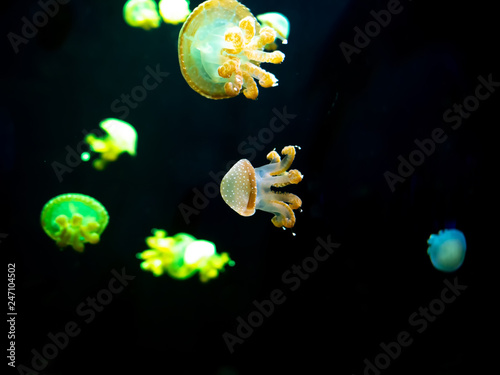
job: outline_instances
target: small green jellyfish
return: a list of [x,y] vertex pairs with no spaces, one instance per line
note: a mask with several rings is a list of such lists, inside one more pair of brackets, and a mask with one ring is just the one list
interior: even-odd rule
[[41,224],[47,235],[56,241],[56,245],[61,249],[69,245],[79,252],[83,252],[84,248],[84,243],[97,244],[100,240],[100,236],[108,224],[109,218],[107,211],[102,204],[92,197],[81,194],[71,193],[57,196],[49,201],[43,208],[41,214]]
[[225,264],[234,265],[234,263],[229,257],[227,253],[218,254],[214,245],[211,241],[198,240],[194,237],[185,233],[180,233],[174,236],[167,236],[167,231],[155,229],[152,236],[146,238],[146,243],[151,248],[137,254],[137,258],[143,260],[141,267],[143,270],[152,272],[155,276],[159,276],[166,272],[172,277],[178,279],[185,279],[191,277],[198,271],[201,282],[205,282],[217,277],[220,271],[224,269]]
[[130,0],[125,3],[123,10],[123,15],[125,20],[127,24],[133,27],[139,27],[145,30],[149,30],[153,28],[157,28],[160,26],[161,20],[156,2],[152,0]]
[[447,229],[443,230],[440,230],[437,235],[432,233],[427,242],[429,246],[427,252],[434,267],[439,270],[445,272],[452,272],[457,270],[462,264],[464,260],[466,251],[466,243],[464,234],[460,231],[456,229]]
[[[109,118],[104,120],[100,123],[100,127],[107,133],[103,138],[99,138],[92,134],[88,134],[85,138],[85,140],[93,151],[101,154],[100,157],[93,162],[94,167],[99,170],[103,170],[109,162],[115,161],[121,153],[126,152],[132,156],[136,156],[137,138],[137,133],[133,126],[126,122],[118,119]],[[83,153],[81,156],[84,161],[89,160],[87,153]]]
[[189,0],[160,0],[159,5],[159,10],[164,22],[176,25],[185,21],[191,12],[189,8]]

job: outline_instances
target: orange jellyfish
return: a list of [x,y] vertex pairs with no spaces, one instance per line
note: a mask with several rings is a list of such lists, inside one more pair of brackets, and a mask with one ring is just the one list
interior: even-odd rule
[[262,61],[277,64],[284,60],[285,55],[281,51],[266,52],[262,51],[265,45],[273,42],[276,37],[276,31],[270,27],[262,27],[247,7],[235,0],[207,0],[195,8],[183,25],[179,35],[178,46],[179,61],[182,74],[193,90],[208,98],[215,99],[231,98],[238,95],[242,89],[245,96],[250,99],[256,99],[258,95],[258,89],[254,77],[263,88],[278,86],[276,77],[259,66]]
[[97,244],[100,240],[100,236],[108,224],[109,218],[107,211],[102,204],[92,197],[81,194],[71,193],[57,196],[49,201],[43,208],[41,215],[41,224],[47,235],[56,241],[56,245],[61,249],[69,245],[79,252],[83,252],[84,248],[84,243]]
[[290,193],[276,192],[271,190],[271,186],[277,188],[286,186],[290,184],[297,184],[303,179],[303,175],[297,170],[288,170],[294,160],[296,151],[294,146],[283,147],[281,154],[285,157],[281,160],[276,150],[271,151],[266,157],[271,163],[255,169],[247,159],[240,159],[227,173],[221,181],[220,190],[223,199],[233,210],[243,216],[252,216],[257,209],[275,214],[271,222],[277,227],[293,228],[296,220],[293,210],[301,207],[303,201],[297,196]]

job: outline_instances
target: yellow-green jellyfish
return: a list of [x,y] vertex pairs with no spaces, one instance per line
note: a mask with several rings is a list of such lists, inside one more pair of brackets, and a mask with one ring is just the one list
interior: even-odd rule
[[[290,24],[286,16],[280,13],[274,12],[270,12],[255,16],[259,22],[264,26],[270,27],[276,31],[276,35],[282,42],[282,44],[287,44],[287,40],[289,35],[290,29]],[[266,45],[264,49],[273,51],[277,49],[277,45],[274,41]]]
[[205,282],[217,277],[220,271],[224,270],[224,266],[228,263],[231,267],[234,263],[229,257],[227,253],[218,254],[214,245],[211,241],[198,240],[194,237],[185,233],[180,233],[174,236],[167,236],[167,231],[155,229],[152,236],[146,238],[146,243],[151,248],[137,254],[137,258],[143,260],[141,267],[143,270],[152,272],[155,276],[159,276],[166,272],[172,277],[178,279],[185,279],[190,277],[199,271],[200,281]]
[[466,251],[466,243],[464,234],[460,231],[456,229],[447,229],[443,230],[440,230],[437,235],[433,233],[428,240],[429,247],[427,252],[434,267],[439,270],[445,272],[452,272],[458,269],[463,263]]
[[108,224],[109,218],[107,211],[102,204],[92,197],[81,194],[71,193],[57,196],[49,201],[43,208],[41,214],[41,224],[47,235],[56,241],[56,245],[61,249],[69,245],[79,252],[83,252],[85,243],[96,244],[100,241],[100,236]]
[[123,10],[123,15],[125,20],[127,24],[133,27],[139,27],[144,29],[149,30],[153,28],[157,28],[160,26],[161,20],[156,2],[152,0],[130,0],[125,3]]
[[189,8],[189,0],[160,0],[159,5],[159,9],[161,16],[166,23],[174,24],[178,24],[184,22],[187,18],[191,12]]
[[[115,161],[121,153],[126,152],[132,156],[136,156],[137,133],[133,126],[126,122],[118,119],[109,118],[104,120],[100,123],[100,127],[107,133],[103,138],[99,138],[92,134],[88,134],[85,139],[85,140],[93,151],[101,154],[100,157],[93,162],[94,167],[99,170],[103,170],[109,162]],[[82,160],[88,160],[86,152],[82,156]]]

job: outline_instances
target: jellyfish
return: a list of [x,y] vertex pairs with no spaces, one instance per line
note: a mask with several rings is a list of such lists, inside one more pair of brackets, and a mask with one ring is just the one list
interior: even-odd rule
[[178,279],[184,279],[192,277],[197,272],[199,272],[199,277],[201,281],[205,283],[211,279],[218,277],[219,272],[224,269],[226,263],[233,267],[234,263],[229,257],[227,253],[217,254],[215,244],[209,241],[196,239],[195,237],[186,233],[179,233],[174,236],[167,236],[166,230],[154,229],[152,236],[146,238],[146,243],[151,248],[137,254],[137,258],[143,260],[141,267],[143,270],[152,272],[156,276],[160,276],[166,272],[172,277]]
[[152,0],[128,0],[125,4],[123,10],[123,15],[126,23],[133,27],[139,27],[147,30],[160,27],[161,19],[158,11],[156,2]]
[[464,234],[460,231],[456,229],[447,229],[443,230],[440,230],[437,235],[432,233],[427,241],[429,246],[427,252],[434,267],[439,270],[445,272],[452,272],[457,270],[462,264],[464,260],[466,249],[466,242]]
[[87,195],[72,193],[57,196],[49,201],[43,208],[41,214],[41,224],[47,235],[56,241],[56,245],[61,249],[69,245],[75,250],[79,252],[83,252],[85,243],[96,244],[100,241],[100,236],[107,226],[109,219],[108,213],[103,205],[95,199]]
[[262,51],[265,45],[273,42],[276,37],[276,31],[270,27],[260,27],[259,23],[247,8],[236,0],[207,0],[195,8],[183,25],[180,32],[178,43],[178,54],[182,75],[193,90],[205,97],[213,99],[219,99],[230,98],[238,95],[243,88],[244,97],[255,100],[258,96],[257,79],[260,85],[265,88],[277,86],[278,82],[275,76],[260,67],[261,62],[277,64],[284,60],[285,55],[281,51],[267,52]]
[[159,5],[159,9],[161,16],[166,23],[174,24],[175,25],[184,22],[190,13],[188,0],[160,0]]
[[233,166],[222,179],[220,189],[223,200],[235,211],[243,216],[250,216],[254,214],[256,209],[273,213],[272,223],[277,227],[292,228],[295,224],[296,219],[293,210],[300,208],[302,204],[301,199],[294,194],[274,191],[270,187],[278,188],[293,184],[297,184],[303,179],[303,175],[297,170],[288,170],[294,160],[296,151],[294,146],[283,147],[281,154],[285,157],[281,160],[277,152],[273,150],[266,157],[271,163],[254,169],[248,160],[242,159]]
[[[126,152],[132,156],[136,156],[137,133],[133,126],[124,121],[116,119],[110,118],[104,120],[100,123],[100,127],[107,133],[103,138],[99,138],[92,134],[88,134],[85,139],[85,140],[93,151],[101,154],[100,157],[93,162],[94,167],[99,170],[103,170],[109,162],[115,161],[121,153]],[[82,154],[82,159],[86,161],[88,157],[86,153]]]
[[[275,12],[270,12],[255,16],[257,19],[263,26],[268,26],[274,29],[277,34],[277,38],[281,40],[283,45],[288,43],[287,39],[289,35],[290,29],[290,25],[288,20],[283,14]],[[266,44],[265,49],[268,50],[273,51],[278,48],[277,44],[273,41],[272,43]]]

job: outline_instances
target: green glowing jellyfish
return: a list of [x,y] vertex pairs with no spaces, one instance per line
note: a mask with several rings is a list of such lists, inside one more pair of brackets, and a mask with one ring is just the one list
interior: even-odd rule
[[71,193],[57,196],[49,201],[43,208],[41,215],[41,224],[47,235],[56,241],[56,245],[61,249],[69,245],[79,252],[83,252],[85,243],[96,244],[100,241],[100,236],[108,224],[109,218],[108,214],[104,206],[95,199],[89,196],[81,194]]
[[[136,156],[137,138],[137,133],[133,126],[126,122],[118,119],[109,118],[104,120],[100,123],[100,127],[107,133],[103,138],[98,138],[93,134],[89,134],[85,137],[85,141],[89,144],[92,151],[100,153],[100,157],[93,162],[94,167],[99,170],[103,170],[109,162],[115,161],[121,153],[126,152],[132,156]],[[84,161],[89,160],[87,153],[83,153],[81,156]]]
[[125,3],[123,10],[123,15],[125,20],[127,24],[133,27],[139,27],[145,30],[149,30],[153,28],[157,28],[160,26],[161,20],[156,2],[152,0],[130,0]]
[[152,236],[146,238],[146,243],[151,248],[137,254],[137,258],[143,260],[141,267],[143,270],[152,272],[155,276],[159,276],[166,272],[172,277],[178,279],[185,279],[191,277],[198,271],[201,282],[206,282],[218,276],[219,272],[223,270],[226,263],[233,267],[234,263],[229,257],[227,253],[218,254],[214,245],[211,241],[198,240],[194,237],[185,233],[180,233],[173,236],[167,236],[167,231],[155,229]]
[[460,268],[464,260],[466,251],[466,243],[464,234],[460,231],[456,229],[447,229],[443,230],[440,230],[437,235],[433,233],[428,240],[429,247],[427,252],[434,267],[439,270],[445,272],[452,272]]
[[159,8],[161,16],[166,23],[174,24],[178,24],[184,22],[190,14],[189,4],[189,0],[160,0],[159,4]]

